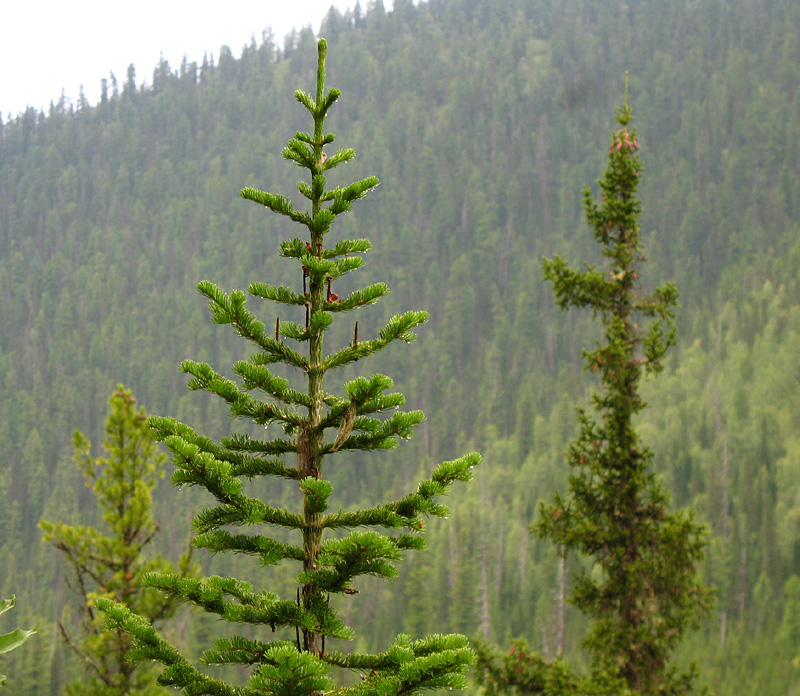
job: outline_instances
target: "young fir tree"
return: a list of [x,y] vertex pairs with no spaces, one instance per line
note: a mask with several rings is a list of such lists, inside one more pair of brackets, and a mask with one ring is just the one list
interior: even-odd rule
[[[76,638],[59,620],[58,625],[63,640],[80,658],[90,676],[88,684],[77,682],[67,686],[67,693],[76,695],[119,696],[135,693],[143,696],[165,693],[155,683],[156,673],[146,668],[137,669],[125,659],[131,643],[129,636],[121,630],[109,632],[103,630],[103,615],[95,610],[95,601],[99,598],[113,598],[153,622],[162,621],[174,612],[178,604],[151,590],[143,590],[139,585],[140,578],[146,572],[171,570],[171,565],[159,556],[146,561],[143,557],[144,549],[152,542],[159,528],[152,515],[152,490],[163,471],[166,456],[158,453],[146,422],[146,414],[129,391],[119,384],[110,398],[110,408],[106,423],[105,457],[92,458],[90,441],[76,429],[73,438],[74,460],[96,495],[110,534],[93,527],[74,526],[42,520],[43,538],[65,554],[70,571],[66,581],[79,595],[78,611],[82,636]],[[189,557],[187,553],[181,561],[181,574],[187,574]]]
[[598,183],[602,194],[599,206],[588,189],[584,189],[584,208],[607,268],[575,269],[559,257],[544,262],[545,277],[552,281],[559,306],[589,308],[602,322],[606,338],[593,350],[584,351],[586,367],[600,376],[601,388],[591,397],[596,414],[579,411],[580,434],[568,451],[568,462],[576,470],[569,480],[569,496],[556,495],[552,505],[542,505],[536,532],[585,557],[593,569],[575,579],[570,602],[594,620],[584,645],[591,654],[592,684],[600,690],[615,683],[640,695],[693,693],[694,671],[682,672],[670,663],[670,655],[689,627],[709,609],[709,594],[697,577],[696,567],[702,558],[706,537],[691,512],[669,511],[670,498],[652,469],[652,452],[643,445],[634,427],[634,419],[646,406],[639,393],[642,375],[661,372],[664,353],[675,342],[674,309],[677,305],[677,291],[670,282],[648,293],[641,289],[640,264],[645,259],[639,235],[640,202],[636,194],[641,172],[635,131],[628,129],[633,115],[626,102],[617,112],[619,130],[612,136],[607,170]]
[[[264,567],[285,561],[298,563],[297,595],[285,598],[230,577],[190,580],[169,574],[147,574],[142,583],[170,596],[189,601],[231,622],[250,624],[250,636],[221,637],[201,658],[205,664],[231,663],[253,667],[245,686],[233,686],[198,670],[141,617],[110,601],[101,602],[111,624],[132,634],[131,660],[153,659],[167,665],[158,682],[186,690],[187,694],[251,695],[260,694],[409,694],[423,688],[465,687],[465,672],[473,656],[463,635],[433,635],[415,641],[403,634],[383,654],[347,654],[331,650],[333,639],[349,639],[354,633],[336,614],[335,597],[357,593],[355,580],[363,574],[391,578],[403,551],[424,548],[422,515],[446,516],[447,508],[435,500],[456,480],[471,480],[471,468],[481,460],[476,453],[442,464],[411,493],[395,501],[356,511],[328,511],[332,485],[322,475],[338,453],[391,448],[425,418],[421,412],[394,410],[405,402],[400,393],[388,393],[393,381],[380,373],[346,382],[338,395],[322,385],[327,373],[369,356],[396,340],[413,341],[412,329],[427,319],[425,311],[411,311],[392,317],[376,338],[363,340],[355,323],[351,343],[326,353],[322,341],[336,314],[372,304],[389,291],[382,282],[339,297],[332,283],[362,265],[361,254],[371,247],[367,240],[344,240],[325,245],[333,221],[379,183],[373,176],[341,188],[327,189],[325,173],[356,156],[350,148],[327,155],[322,149],[335,139],[322,128],[327,112],[339,96],[339,90],[324,90],[326,41],[319,40],[316,96],[298,90],[294,96],[313,116],[313,133],[296,132],[282,154],[308,172],[309,180],[298,184],[298,191],[310,201],[311,212],[298,212],[287,198],[245,187],[240,195],[296,222],[308,235],[281,243],[280,254],[297,263],[298,290],[258,282],[250,285],[249,292],[300,314],[300,322],[277,319],[269,330],[247,310],[243,291],[227,294],[210,282],[200,282],[199,291],[209,299],[212,318],[254,344],[258,352],[232,367],[242,382],[227,380],[207,364],[186,360],[181,368],[192,377],[188,387],[214,393],[229,404],[231,415],[263,426],[279,425],[286,437],[259,440],[237,432],[216,443],[171,418],[149,418],[151,427],[173,454],[175,486],[198,485],[208,490],[218,503],[196,515],[194,546],[214,552],[251,554]],[[297,482],[298,509],[280,509],[243,492],[242,480],[271,475]],[[329,673],[334,666],[357,671],[361,678],[355,686],[335,688]],[[271,372],[270,365],[279,363],[294,369],[305,385],[299,390]],[[260,534],[261,525],[271,525],[291,532],[296,540],[290,544]],[[234,533],[233,527],[256,528],[253,533]],[[394,536],[381,533],[379,528],[399,530]],[[305,350],[296,349],[282,339],[298,342]],[[388,410],[393,414],[386,419],[374,416]]]

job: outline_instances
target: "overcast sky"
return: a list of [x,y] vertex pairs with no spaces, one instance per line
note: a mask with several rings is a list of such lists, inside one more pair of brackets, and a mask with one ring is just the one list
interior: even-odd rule
[[[45,109],[60,97],[62,89],[75,104],[81,84],[91,104],[98,102],[100,80],[113,71],[120,83],[124,81],[128,64],[134,63],[137,74],[137,84],[150,79],[161,52],[173,68],[179,66],[184,55],[190,61],[201,62],[205,51],[218,57],[220,45],[229,45],[235,57],[240,55],[242,46],[255,36],[259,44],[264,30],[271,26],[277,45],[283,46],[283,38],[294,27],[299,28],[311,24],[315,32],[332,4],[342,11],[355,5],[355,0],[236,0],[224,10],[222,3],[205,0],[134,0],[130,2],[113,2],[93,0],[43,0],[25,3],[4,0],[0,6],[0,110],[4,121],[30,106]],[[384,0],[388,10],[392,1]],[[361,0],[362,9],[366,7],[366,0]]]

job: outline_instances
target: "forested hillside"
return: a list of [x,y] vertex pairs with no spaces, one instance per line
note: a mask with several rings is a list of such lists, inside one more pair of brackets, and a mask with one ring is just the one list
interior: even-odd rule
[[[377,174],[382,185],[334,233],[373,241],[358,283],[385,281],[393,293],[359,315],[360,331],[367,338],[398,310],[427,309],[432,317],[412,347],[392,347],[365,370],[385,372],[428,418],[411,441],[377,465],[354,454],[333,479],[348,505],[371,503],[406,491],[408,461],[412,471],[475,448],[486,459],[469,492],[458,499],[447,524],[431,523],[430,550],[406,562],[397,581],[370,583],[346,620],[357,625],[357,649],[383,650],[397,633],[460,632],[505,644],[521,635],[548,656],[556,652],[558,560],[552,546],[528,535],[538,504],[566,482],[565,446],[576,433],[575,406],[584,405],[594,377],[581,371],[581,350],[597,337],[590,318],[557,311],[540,269],[543,255],[588,259],[594,253],[580,207],[582,186],[593,184],[602,169],[626,70],[644,166],[642,228],[648,251],[646,284],[674,280],[681,294],[678,343],[662,376],[644,385],[649,407],[639,427],[678,506],[693,506],[712,534],[703,576],[718,592],[712,619],[685,644],[716,694],[800,694],[800,355],[800,5],[794,0],[630,0],[627,4],[605,0],[396,0],[391,13],[379,1],[343,16],[332,9],[319,32],[329,41],[328,83],[344,93],[328,119],[341,147],[355,147],[358,157],[332,185]],[[277,256],[278,242],[295,235],[286,222],[238,199],[242,186],[293,192],[298,173],[279,153],[294,131],[308,128],[291,93],[314,85],[315,37],[306,29],[279,43],[268,35],[236,52],[226,47],[204,61],[108,78],[100,104],[56,102],[45,115],[31,110],[0,126],[0,493],[0,598],[16,594],[15,622],[41,631],[3,662],[13,694],[56,696],[82,669],[58,640],[55,619],[69,623],[76,612],[58,553],[40,542],[39,519],[97,525],[94,499],[71,460],[71,436],[76,427],[99,444],[109,395],[117,382],[130,388],[149,413],[173,416],[210,435],[228,428],[227,414],[203,395],[188,393],[178,365],[186,357],[222,368],[243,356],[229,331],[210,323],[195,285],[205,278],[229,291],[259,280],[296,286]],[[185,549],[191,517],[204,499],[161,482],[153,509],[162,526],[154,546],[174,562]],[[167,627],[189,647],[217,624],[186,609]],[[576,656],[584,624],[568,610],[564,650]],[[207,574],[220,571],[220,560],[198,551],[194,558]],[[247,579],[253,567],[244,561],[224,573]],[[273,309],[252,304],[268,325]]]

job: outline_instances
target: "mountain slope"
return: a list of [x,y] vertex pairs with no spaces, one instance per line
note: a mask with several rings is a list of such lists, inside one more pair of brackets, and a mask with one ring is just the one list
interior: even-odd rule
[[[455,506],[448,528],[434,528],[427,558],[415,560],[395,584],[369,587],[382,611],[353,618],[373,648],[384,646],[398,630],[460,630],[501,641],[519,634],[551,651],[557,566],[553,550],[526,535],[537,504],[566,480],[562,452],[574,431],[574,406],[582,402],[591,377],[580,373],[580,352],[595,336],[585,317],[557,314],[539,268],[543,254],[586,259],[592,247],[580,212],[581,188],[599,177],[626,69],[646,171],[641,190],[651,283],[673,279],[682,293],[681,344],[664,377],[650,385],[649,443],[679,505],[694,504],[712,529],[707,578],[720,587],[717,613],[702,637],[702,657],[720,695],[740,686],[736,655],[749,654],[761,665],[751,676],[760,693],[788,693],[763,655],[765,635],[787,635],[775,650],[784,665],[794,656],[791,577],[800,573],[797,437],[797,233],[800,226],[800,9],[790,0],[745,4],[721,0],[612,3],[608,1],[436,0],[416,6],[405,0],[387,14],[377,2],[362,16],[329,14],[321,31],[330,41],[329,82],[344,93],[331,115],[338,142],[359,152],[347,178],[377,174],[383,183],[334,233],[373,240],[361,282],[386,281],[393,295],[359,319],[365,337],[398,309],[428,308],[433,318],[411,349],[394,349],[379,366],[429,419],[415,438],[377,467],[353,457],[338,473],[343,505],[375,499],[404,487],[394,456],[425,464],[473,446],[488,460],[469,502]],[[144,89],[132,73],[98,105],[56,106],[47,116],[31,111],[2,126],[0,141],[0,433],[6,452],[0,467],[3,557],[9,559],[0,587],[45,626],[71,601],[54,556],[37,544],[39,517],[77,522],[91,501],[69,461],[70,432],[77,426],[98,442],[109,389],[123,381],[151,413],[169,414],[220,434],[229,426],[224,412],[185,390],[177,364],[187,356],[226,369],[238,349],[223,330],[209,324],[194,285],[207,278],[230,290],[256,280],[297,285],[276,260],[277,245],[290,231],[281,221],[237,199],[243,185],[291,194],[297,172],[279,156],[285,139],[305,124],[291,92],[313,84],[314,37],[303,31],[280,49],[268,43],[246,45],[238,59],[224,47],[214,64],[158,65]],[[9,660],[8,673],[26,671],[24,694],[55,693],[73,664],[42,635],[37,656]],[[177,557],[196,501],[165,486],[158,491],[163,550]],[[568,614],[567,649],[575,650],[582,626]]]

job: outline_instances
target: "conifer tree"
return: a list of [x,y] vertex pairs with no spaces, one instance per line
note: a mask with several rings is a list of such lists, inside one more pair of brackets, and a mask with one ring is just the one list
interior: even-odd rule
[[[158,453],[146,422],[146,414],[129,391],[119,384],[111,396],[109,413],[106,422],[105,457],[91,457],[91,442],[77,430],[73,434],[74,461],[97,496],[109,533],[88,526],[74,526],[42,520],[39,525],[44,531],[43,539],[65,554],[69,572],[66,580],[79,595],[78,610],[82,636],[77,638],[60,620],[58,626],[63,640],[80,658],[89,676],[88,684],[77,682],[67,686],[68,695],[121,696],[134,693],[146,696],[164,693],[155,683],[155,674],[149,669],[134,669],[135,665],[124,659],[131,643],[128,635],[121,631],[104,632],[103,617],[95,608],[97,598],[113,598],[153,622],[159,622],[174,613],[178,603],[139,586],[140,577],[146,572],[171,570],[171,565],[159,555],[147,561],[143,557],[144,550],[153,540],[159,528],[152,515],[152,490],[162,474],[166,456]],[[181,573],[186,575],[189,564],[189,553],[181,559]]]
[[[201,282],[198,289],[208,299],[213,320],[256,345],[256,354],[233,365],[239,383],[224,377],[208,364],[185,360],[180,367],[191,376],[189,389],[209,391],[228,403],[232,417],[246,419],[257,426],[281,428],[284,436],[262,440],[245,433],[234,433],[217,443],[172,418],[151,417],[148,424],[173,454],[173,484],[203,486],[216,500],[216,506],[202,510],[194,519],[194,546],[216,552],[249,554],[264,567],[291,561],[298,566],[296,595],[285,598],[232,577],[181,578],[173,574],[148,574],[142,583],[174,598],[186,600],[231,622],[250,624],[249,634],[218,639],[201,657],[203,664],[235,664],[253,667],[246,685],[235,687],[198,669],[143,618],[108,600],[100,604],[112,625],[131,633],[134,646],[129,659],[161,661],[166,667],[158,681],[191,694],[245,695],[258,694],[409,694],[421,689],[465,686],[465,672],[473,657],[464,636],[434,635],[415,640],[401,634],[384,653],[369,655],[332,650],[332,640],[352,638],[353,632],[337,615],[335,598],[357,593],[356,579],[364,575],[392,578],[403,551],[423,548],[423,516],[446,516],[447,508],[436,500],[455,480],[468,481],[481,458],[475,453],[438,465],[429,478],[405,497],[367,509],[328,511],[333,485],[322,475],[345,451],[390,449],[425,418],[420,411],[399,412],[405,397],[392,391],[392,379],[379,373],[345,382],[337,394],[322,384],[330,371],[364,359],[397,340],[409,342],[416,337],[412,330],[428,318],[426,311],[409,311],[391,318],[374,338],[365,339],[355,322],[350,343],[326,353],[322,341],[337,314],[373,304],[389,291],[381,282],[340,297],[334,290],[336,280],[360,267],[370,244],[365,238],[325,244],[333,221],[378,184],[372,176],[342,188],[327,189],[326,173],[356,156],[352,149],[340,149],[329,155],[322,150],[335,139],[323,127],[325,116],[340,94],[335,88],[325,93],[326,41],[319,40],[316,94],[295,91],[295,97],[313,116],[313,133],[296,132],[282,155],[308,172],[309,180],[298,184],[298,191],[310,201],[310,212],[300,212],[286,197],[245,187],[240,195],[294,221],[308,236],[282,242],[279,254],[297,263],[297,289],[258,282],[249,285],[249,294],[275,303],[300,316],[298,322],[277,317],[269,329],[248,310],[244,291],[227,293],[209,282]],[[241,480],[272,476],[296,482],[297,509],[281,509],[244,492]],[[361,677],[354,686],[335,688],[330,673],[333,666],[356,671]],[[303,385],[300,389],[270,370],[272,364],[286,365]],[[261,535],[262,524],[289,531],[289,542]],[[233,533],[237,527],[254,529],[252,533]],[[390,417],[375,417],[390,410]]]
[[569,479],[569,494],[541,507],[536,532],[588,560],[592,570],[575,578],[570,601],[593,621],[585,644],[591,655],[591,682],[596,690],[616,690],[615,684],[641,695],[693,693],[694,670],[683,672],[670,664],[670,656],[687,629],[709,608],[709,595],[697,577],[696,567],[703,555],[705,534],[690,512],[669,511],[670,497],[652,470],[652,453],[640,440],[633,420],[646,406],[639,392],[642,375],[660,373],[665,352],[675,341],[674,313],[678,292],[670,282],[648,293],[641,288],[640,264],[645,259],[639,235],[640,203],[636,193],[641,173],[636,132],[628,129],[633,112],[626,103],[616,114],[620,128],[611,139],[608,168],[599,182],[601,201],[596,203],[587,187],[584,191],[584,209],[606,263],[604,269],[588,265],[584,271],[569,266],[560,256],[544,261],[545,276],[553,283],[558,306],[588,308],[602,322],[605,338],[594,350],[584,350],[585,367],[600,376],[601,387],[592,397],[593,412],[579,410],[580,435],[570,446],[567,459],[576,472]]

